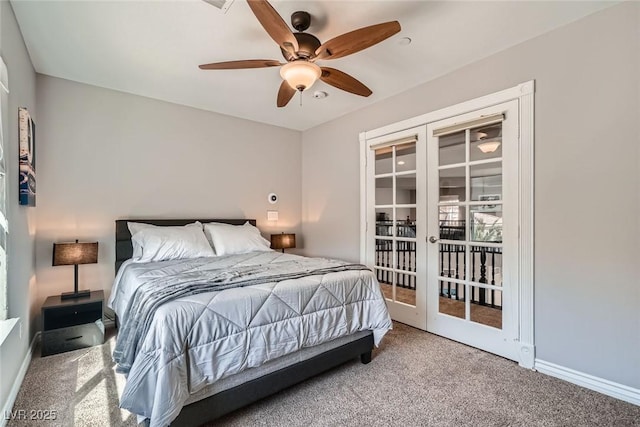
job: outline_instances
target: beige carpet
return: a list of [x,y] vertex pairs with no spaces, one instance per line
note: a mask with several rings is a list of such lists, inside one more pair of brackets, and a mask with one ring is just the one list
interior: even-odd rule
[[[222,426],[548,426],[640,426],[640,407],[623,402],[542,374],[520,368],[514,362],[396,323],[395,329],[388,334],[369,366],[354,361],[232,414],[211,425]],[[114,340],[112,336],[103,346],[80,350],[44,358],[34,357],[13,410],[56,410],[58,415],[55,421],[10,421],[8,426],[135,426],[135,417],[117,407],[118,395],[123,385],[122,376],[114,373],[110,355]]]
[[13,408],[14,415],[20,410],[25,410],[28,418],[32,411],[55,411],[57,419],[40,421],[15,419],[9,421],[8,426],[97,426],[137,426],[136,417],[118,407],[118,397],[124,386],[125,381],[123,376],[115,373],[111,355],[115,343],[114,330],[108,329],[105,345],[68,352],[41,358],[37,348]]

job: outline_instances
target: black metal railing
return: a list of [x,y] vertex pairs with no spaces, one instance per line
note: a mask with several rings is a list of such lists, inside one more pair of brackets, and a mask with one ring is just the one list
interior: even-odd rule
[[440,239],[453,240],[465,240],[465,220],[448,220],[446,221],[440,221],[439,230],[440,228]]
[[[397,265],[396,270],[402,270],[402,272],[396,271],[396,286],[407,289],[416,290],[415,275],[404,273],[404,271],[416,273],[416,245],[415,241],[404,241],[398,240],[396,243]],[[380,239],[376,239],[376,265],[381,267],[390,268],[394,268],[393,261],[393,241]],[[396,237],[415,238],[416,227],[415,222],[409,221],[402,221],[395,224]],[[393,236],[393,231],[394,225],[393,221],[384,220],[376,222],[376,236]],[[391,271],[376,269],[378,282],[391,284],[394,272]]]
[[[400,241],[396,241],[396,251],[398,259],[397,270],[412,272],[416,272],[416,251],[415,242]],[[376,266],[393,269],[393,241],[376,239]],[[414,275],[396,271],[396,286],[403,288],[415,290],[416,283]],[[376,269],[378,282],[391,284],[394,272],[388,270]]]
[[[465,266],[467,261],[467,256],[464,245],[448,244],[441,244],[439,254],[440,276],[445,279],[440,280],[440,296],[459,301],[465,301],[467,297],[464,285],[446,279],[451,279],[466,280]],[[470,269],[471,281],[481,283],[501,286],[502,249],[498,248],[479,246],[470,246]],[[501,309],[502,305],[501,292],[476,286],[470,286],[470,302],[481,305]]]
[[[502,309],[502,303],[501,292],[476,286],[470,286],[470,295],[466,295],[464,285],[446,279],[451,279],[466,280],[466,272],[465,268],[467,256],[464,245],[441,243],[439,247],[439,255],[440,277],[447,278],[440,281],[440,296],[459,301],[465,301],[468,296],[471,303]],[[402,272],[406,271],[416,273],[416,241],[396,241],[397,267],[393,266],[393,240],[376,239],[376,251],[375,266],[396,270],[396,287],[415,290],[415,275]],[[470,251],[470,281],[475,282],[500,286],[502,279],[502,249],[483,246],[471,246]],[[441,221],[440,228],[440,239],[447,240],[464,240],[465,232],[465,221]],[[416,231],[415,222],[395,223],[397,237],[416,237]],[[376,236],[393,236],[393,229],[394,225],[392,221],[376,221]],[[389,284],[393,282],[393,271],[376,269],[377,278],[379,282]]]

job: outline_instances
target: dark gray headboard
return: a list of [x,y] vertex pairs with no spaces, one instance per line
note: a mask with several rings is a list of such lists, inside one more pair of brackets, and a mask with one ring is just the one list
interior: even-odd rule
[[257,221],[254,219],[123,219],[115,221],[116,228],[115,231],[115,251],[116,255],[115,264],[115,272],[117,273],[122,263],[132,257],[133,251],[131,240],[131,235],[126,222],[134,222],[145,223],[160,226],[181,226],[198,221],[202,223],[215,222],[237,225],[241,225],[248,221],[255,226]]

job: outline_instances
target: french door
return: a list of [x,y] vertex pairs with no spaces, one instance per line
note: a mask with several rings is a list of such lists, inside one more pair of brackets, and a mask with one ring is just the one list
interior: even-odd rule
[[498,92],[361,133],[361,260],[375,271],[393,319],[519,362],[522,367],[533,368],[535,363],[533,319],[533,165],[534,82],[530,81]]
[[420,126],[366,141],[366,235],[365,264],[373,269],[384,293],[392,319],[422,329],[426,329],[426,211],[426,126]]
[[428,224],[427,263],[427,330],[513,360],[518,360],[518,212],[518,101],[514,100],[465,114],[427,124],[427,212]]

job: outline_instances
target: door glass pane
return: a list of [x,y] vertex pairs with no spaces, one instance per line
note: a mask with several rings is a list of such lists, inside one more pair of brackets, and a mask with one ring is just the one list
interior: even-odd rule
[[440,313],[446,314],[464,319],[465,318],[464,285],[456,284],[444,281],[439,281],[440,291],[438,308]]
[[503,286],[503,269],[502,256],[503,248],[499,247],[470,246],[470,272],[471,276],[470,280],[473,282],[498,286]]
[[465,130],[448,135],[445,135],[438,138],[439,148],[439,164],[440,166],[452,164],[463,163],[466,161],[465,146]]
[[470,166],[470,176],[471,194],[470,196],[472,201],[498,201],[502,200],[502,173],[501,162],[490,163]]
[[375,183],[375,204],[379,206],[382,205],[393,205],[393,178],[389,177],[383,178],[376,178]]
[[416,250],[416,241],[396,241],[397,253],[397,264],[396,268],[400,270],[407,271],[416,272],[416,260],[415,256]]
[[388,268],[392,268],[393,262],[393,240],[376,239],[375,265]]
[[448,244],[439,243],[438,246],[439,247],[438,274],[443,278],[450,278],[464,280],[465,276],[465,268],[466,254],[464,245]]
[[396,236],[404,238],[416,238],[416,208],[396,208]]
[[481,206],[474,206],[470,207],[470,241],[502,243],[503,239],[502,234],[503,229],[502,220],[502,205],[483,205]]
[[375,208],[376,217],[376,221],[375,236],[392,236],[393,231],[392,212],[392,208]]
[[416,170],[416,142],[411,142],[413,143],[404,144],[396,146],[396,172],[399,172],[412,170]]
[[500,329],[502,328],[502,291],[482,288],[483,287],[473,286],[471,291],[472,297],[470,307],[470,315],[471,321]]
[[396,285],[396,301],[415,306],[416,304],[416,285],[415,276],[398,272],[396,275],[397,284]]
[[[396,179],[396,204],[416,204],[416,173],[411,173],[413,174],[397,176]],[[403,217],[398,217],[398,219],[406,219]]]
[[465,206],[443,204],[439,206],[439,221],[440,239],[453,240],[465,240],[465,220],[466,210]]
[[471,140],[470,147],[470,161],[482,160],[502,157],[502,123],[498,123],[492,125],[471,129],[470,136]]
[[471,263],[470,268],[473,282],[487,284],[497,286],[503,286],[503,248],[499,247],[494,247],[472,246],[470,250],[471,258]]
[[375,175],[387,173],[391,173],[393,165],[392,162],[392,147],[385,147],[375,151]]
[[379,283],[384,296],[386,298],[393,301],[393,284],[392,286],[393,278],[393,272],[385,270],[375,269],[376,277]]
[[457,201],[465,201],[466,195],[466,174],[465,167],[455,167],[457,168],[443,169],[439,171],[439,181],[440,201],[449,200],[457,196]]

